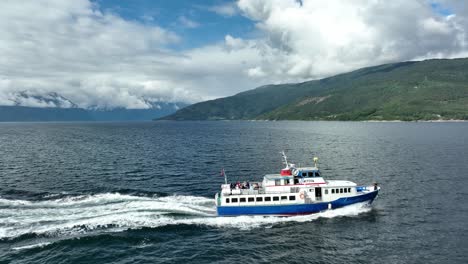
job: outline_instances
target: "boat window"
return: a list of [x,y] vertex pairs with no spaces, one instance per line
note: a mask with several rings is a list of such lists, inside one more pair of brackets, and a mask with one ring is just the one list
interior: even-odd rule
[[240,202],[246,202],[246,198],[240,198]]
[[235,203],[239,202],[238,201],[238,198],[232,198],[232,202]]
[[347,193],[347,188],[344,188],[344,193]]
[[281,185],[281,180],[275,180],[275,186],[277,186]]
[[294,184],[298,184],[299,183],[299,179],[295,178],[297,179],[294,179]]
[[263,197],[256,197],[256,201],[258,202],[262,202],[263,201]]
[[287,200],[287,196],[281,196],[281,200]]
[[226,203],[230,203],[230,199],[228,198],[226,198]]
[[340,188],[340,193],[343,193],[343,188]]
[[307,173],[306,172],[302,172],[302,176],[307,176]]
[[315,176],[318,177],[320,177],[320,173],[319,172],[315,172]]
[[331,191],[333,195],[335,193],[335,189],[333,189]]
[[351,188],[348,188],[348,193],[351,193]]
[[296,197],[294,196],[289,196],[289,200],[292,201],[296,200]]
[[266,202],[269,201],[267,202],[271,201],[271,197],[265,197],[265,202]]
[[279,197],[275,196],[273,197],[273,201],[279,201]]
[[248,200],[248,202],[254,202],[254,197],[249,197]]
[[285,180],[285,185],[289,185],[290,184],[290,180]]
[[325,189],[325,194],[328,194],[328,189]]
[[308,172],[308,176],[310,177],[313,177],[313,172]]

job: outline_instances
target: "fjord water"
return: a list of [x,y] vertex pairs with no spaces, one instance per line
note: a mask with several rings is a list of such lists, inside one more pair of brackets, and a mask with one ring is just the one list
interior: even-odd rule
[[[264,263],[466,263],[468,256],[468,123],[391,123],[336,122],[149,122],[113,123],[0,123],[0,263],[160,263],[164,262],[217,263],[249,262]],[[214,196],[223,181],[219,171],[224,167],[230,180],[261,180],[264,173],[276,173],[281,167],[280,150],[285,150],[292,161],[299,165],[312,164],[313,155],[319,156],[319,167],[326,178],[351,180],[361,184],[378,182],[383,189],[371,208],[359,205],[308,216],[286,217],[253,217],[247,216],[223,218],[215,216]]]

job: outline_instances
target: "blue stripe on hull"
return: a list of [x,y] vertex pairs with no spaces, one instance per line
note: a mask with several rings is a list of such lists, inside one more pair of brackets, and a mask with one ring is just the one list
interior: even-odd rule
[[370,203],[374,200],[378,193],[378,190],[370,193],[351,197],[341,198],[333,201],[327,202],[308,204],[280,205],[258,206],[217,206],[217,212],[219,216],[253,215],[297,215],[317,213],[328,209],[328,204],[330,203],[333,209],[357,203],[364,202],[368,201]]

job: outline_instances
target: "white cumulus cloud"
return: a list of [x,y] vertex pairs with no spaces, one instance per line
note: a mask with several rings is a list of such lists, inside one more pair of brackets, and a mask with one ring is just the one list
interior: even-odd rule
[[[94,4],[86,0],[63,1],[59,0],[33,1],[20,1],[7,0],[0,3],[0,90],[0,104],[15,104],[12,99],[21,91],[39,95],[51,92],[56,92],[83,107],[117,107],[144,108],[148,107],[147,100],[154,99],[169,101],[199,101],[201,96],[167,78],[162,72],[173,60],[182,56],[170,51],[169,46],[180,41],[180,37],[174,33],[157,26],[149,26],[133,21],[128,21],[114,14],[100,12]],[[30,99],[22,104],[34,107],[35,103]]]
[[[3,0],[0,5],[0,105],[11,105],[18,101],[18,93],[26,92],[32,96],[22,100],[20,104],[48,106],[34,100],[34,95],[57,93],[80,107],[111,107],[148,108],[153,101],[177,101],[192,102],[230,95],[265,84],[293,82],[319,78],[371,65],[415,59],[468,56],[468,9],[464,1],[446,0],[437,1],[451,13],[444,14],[431,7],[432,1],[336,0],[332,1],[310,0],[243,0],[218,6],[210,11],[226,16],[241,15],[255,23],[255,31],[243,37],[226,32],[224,39],[200,47],[177,51],[171,47],[186,39],[172,31],[154,24],[125,19],[114,13],[99,10],[97,4],[87,0],[64,1],[60,0],[25,1]],[[176,22],[190,28],[204,29],[200,24],[185,17],[178,17]]]
[[[310,0],[303,0],[302,4],[294,0],[239,0],[238,5],[243,15],[256,22],[256,27],[264,36],[256,41],[273,52],[262,55],[266,64],[256,65],[264,69],[271,69],[265,75],[280,74],[283,78],[294,77],[298,79],[318,78],[366,66],[418,58],[445,57],[456,57],[466,52],[466,12],[458,12],[462,8],[454,8],[455,15],[445,16],[434,11],[431,7],[431,2],[423,0],[409,1],[400,0],[390,1],[375,0],[371,1],[357,0],[353,1],[341,0],[328,1]],[[267,67],[271,61],[277,61],[276,67]]]

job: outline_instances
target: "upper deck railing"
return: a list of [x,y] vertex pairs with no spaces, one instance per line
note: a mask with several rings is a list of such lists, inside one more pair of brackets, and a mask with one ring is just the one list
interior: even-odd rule
[[[225,195],[252,195],[265,194],[267,193],[263,187],[260,187],[256,189],[237,189],[235,188],[230,190],[230,193],[222,193]],[[298,187],[290,187],[289,190],[289,193],[298,193],[300,192],[300,188]],[[283,193],[288,192],[288,191],[268,191],[268,194],[279,194]]]

